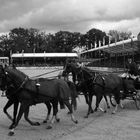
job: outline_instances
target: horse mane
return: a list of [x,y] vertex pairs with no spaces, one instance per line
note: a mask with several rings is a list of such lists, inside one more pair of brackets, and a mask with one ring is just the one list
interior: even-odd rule
[[90,69],[86,67],[82,67],[81,69],[89,75],[92,76],[94,74],[96,73],[94,72]]
[[6,66],[5,70],[9,75],[10,77],[13,81],[14,82],[18,84],[22,84],[20,83],[23,82],[26,77],[28,77],[26,74],[15,68],[7,67]]

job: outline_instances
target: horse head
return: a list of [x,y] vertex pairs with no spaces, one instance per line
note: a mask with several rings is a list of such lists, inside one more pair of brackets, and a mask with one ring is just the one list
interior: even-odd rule
[[95,76],[95,72],[94,72],[91,70],[85,67],[81,67],[81,69],[80,69],[78,74],[77,75],[77,80],[80,81],[88,81],[94,78]]
[[6,74],[4,70],[4,68],[1,64],[0,66],[0,88],[3,92],[6,88]]
[[81,68],[75,63],[73,62],[67,62],[65,66],[64,65],[63,76],[69,75],[67,74],[72,73],[73,82],[75,83],[76,81],[76,76],[79,72]]
[[20,88],[23,83],[24,82],[27,77],[28,79],[28,76],[24,74],[24,73],[20,71],[15,68],[11,67],[6,67],[0,70],[1,71],[3,76],[1,81],[1,87],[2,85],[5,90],[6,88],[7,87],[12,84],[16,87],[14,88]]
[[68,74],[71,73],[75,73],[79,72],[79,68],[80,69],[78,65],[75,63],[71,62],[67,62],[65,66],[64,67],[64,73]]

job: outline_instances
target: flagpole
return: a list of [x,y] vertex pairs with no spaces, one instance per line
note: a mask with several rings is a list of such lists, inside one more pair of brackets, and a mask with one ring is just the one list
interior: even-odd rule
[[13,62],[12,55],[12,50],[10,50],[10,64],[14,63]]
[[[35,57],[33,57],[33,64],[35,67]],[[33,54],[35,55],[35,47],[33,50]]]
[[23,64],[23,60],[24,54],[24,50],[22,50],[22,66]]
[[133,51],[132,53],[133,59],[134,62],[134,49],[133,42],[133,38],[131,36],[131,47]]
[[[124,71],[125,69],[125,55],[123,55],[123,59]],[[123,40],[123,50],[124,48],[124,38]]]

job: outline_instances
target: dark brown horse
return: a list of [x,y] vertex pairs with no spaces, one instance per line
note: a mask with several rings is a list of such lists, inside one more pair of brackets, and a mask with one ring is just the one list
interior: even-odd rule
[[[124,87],[125,83],[124,83],[122,78],[116,74],[104,74],[96,76],[96,78],[94,80],[94,92],[97,93],[101,93],[103,95],[108,95],[112,96],[113,95],[117,104],[116,105],[115,110],[111,113],[116,113],[118,106],[120,103],[121,92],[119,92],[124,90]],[[97,102],[97,104],[99,104],[102,98],[101,96]],[[95,106],[98,107],[98,106],[99,105]]]
[[[74,63],[67,63],[64,68],[64,74],[69,74],[71,71],[73,78],[73,79],[76,84],[76,80],[78,82],[77,86],[77,90],[83,93],[85,97],[86,102],[88,105],[89,106],[88,109],[87,115],[84,117],[88,117],[89,114],[94,112],[91,105],[92,103],[92,99],[93,95],[95,95],[97,99],[96,105],[97,107],[98,100],[101,98],[102,94],[95,92],[94,91],[94,86],[93,82],[96,76],[96,72],[95,72],[88,68],[84,67],[80,67]],[[105,100],[107,104],[107,107],[110,108],[106,95],[103,95],[104,96]]]
[[[47,101],[57,100],[64,103],[68,108],[71,114],[71,118],[76,124],[77,122],[73,114],[73,112],[71,104],[69,102],[70,98],[72,99],[72,103],[75,103],[76,101],[76,97],[75,92],[72,92],[67,83],[63,80],[57,79],[53,79],[39,78],[35,80],[30,79],[29,77],[22,72],[16,69],[12,69],[7,67],[4,69],[5,79],[5,81],[8,83],[13,83],[13,84],[16,89],[14,96],[16,97],[21,104],[18,116],[15,124],[13,127],[13,130],[17,125],[24,112],[26,120],[31,124],[34,125],[38,125],[38,123],[37,122],[33,122],[28,118],[29,108],[33,103],[34,105],[34,101],[36,101],[36,103],[49,102]],[[58,109],[57,111],[57,107],[53,107],[56,109],[55,112],[57,113]],[[54,122],[54,118],[53,117],[52,122]],[[57,106],[57,104],[53,104],[56,106]]]
[[[11,129],[12,127],[16,122],[17,110],[18,110],[19,102],[18,98],[15,97],[17,96],[14,96],[16,90],[13,84],[9,85],[8,84],[6,91],[6,97],[8,98],[8,102],[6,104],[3,109],[4,112],[7,116],[12,122],[12,123],[9,128]],[[50,101],[46,102],[45,103],[45,104],[48,110],[47,116],[45,120],[44,119],[43,123],[47,123],[48,119],[49,121],[52,106]],[[14,106],[13,113],[13,117],[7,112],[8,108],[12,106],[12,105]],[[55,112],[53,112],[53,115],[55,115]],[[26,119],[26,118],[25,116],[25,120],[29,121]],[[20,93],[22,89],[23,90],[22,88],[20,91]],[[56,120],[59,121],[59,119]],[[32,126],[32,123],[31,124]]]

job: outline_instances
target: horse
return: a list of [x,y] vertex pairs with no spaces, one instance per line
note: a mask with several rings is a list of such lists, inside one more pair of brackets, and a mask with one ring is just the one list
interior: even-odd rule
[[[3,109],[3,111],[12,122],[12,123],[9,127],[10,130],[15,123],[16,121],[17,112],[19,104],[19,100],[14,96],[12,95],[16,94],[17,90],[14,86],[13,83],[8,82],[6,88],[6,92],[5,92],[7,99],[8,97],[8,102],[6,104]],[[43,123],[47,123],[48,119],[49,121],[52,106],[51,103],[52,102],[45,102],[45,104],[48,110],[47,116],[45,120],[44,119]],[[3,88],[6,81],[5,82],[4,74],[1,72],[4,72],[2,67],[0,67],[1,84],[0,83],[2,91],[4,88]],[[7,109],[13,105],[14,106],[13,113],[13,118],[7,111]],[[56,118],[57,121],[60,121],[58,120],[60,119]],[[55,115],[55,112],[53,112],[53,115]],[[24,119],[28,121],[26,118]],[[32,121],[31,124],[33,124]],[[39,126],[39,123],[38,124]]]
[[[123,78],[116,74],[103,74],[101,75],[97,75],[93,82],[94,82],[94,91],[95,93],[99,93],[99,92],[104,95],[109,95],[111,97],[113,95],[117,104],[116,104],[115,108],[112,113],[113,114],[115,114],[117,111],[119,103],[120,105],[120,100],[122,95],[121,91],[127,92],[125,91],[127,90],[131,89],[131,90],[133,89],[129,87],[129,89],[128,88],[128,81],[125,81]],[[100,97],[100,98],[97,102],[97,104],[99,104],[101,100],[102,97]],[[131,82],[130,86],[131,84],[132,84]]]
[[[71,104],[69,103],[69,99],[71,98],[73,103],[77,102],[76,101],[76,97],[73,92],[69,87],[67,83],[64,80],[56,79],[38,78],[34,80],[30,79],[26,74],[16,69],[12,69],[8,67],[7,67],[3,69],[5,76],[4,80],[5,78],[6,83],[13,83],[13,84],[16,89],[16,93],[15,91],[13,96],[14,96],[18,99],[21,104],[19,112],[17,117],[16,122],[12,127],[11,133],[12,132],[13,132],[15,128],[18,124],[24,112],[26,120],[31,124],[33,125],[37,125],[39,124],[35,122],[35,123],[30,120],[29,121],[28,115],[29,111],[29,107],[33,104],[34,104],[34,100],[36,100],[38,104],[39,103],[55,100],[57,100],[64,103],[66,105],[70,112],[72,121],[75,123],[78,123],[73,114],[73,112]],[[58,110],[57,109],[56,104],[57,103],[53,104],[55,109],[54,108],[55,114],[56,114]],[[52,122],[54,122],[54,116],[52,119]]]
[[[78,81],[77,88],[77,90],[83,93],[85,97],[86,102],[88,105],[88,111],[85,117],[86,118],[87,118],[89,114],[95,112],[93,111],[97,111],[95,110],[97,109],[93,110],[91,105],[92,103],[92,99],[93,95],[95,95],[98,101],[98,97],[99,99],[101,95],[98,95],[101,93],[96,93],[96,95],[93,89],[93,80],[96,76],[96,72],[95,72],[88,68],[84,67],[77,67],[79,66],[75,64],[77,63],[67,63],[64,68],[64,74],[69,74],[70,72],[72,73],[74,82],[76,83],[76,79]],[[107,107],[110,108],[108,101],[106,96],[104,95],[105,100],[107,104]],[[97,104],[96,102],[96,106],[98,106]],[[103,111],[101,108],[100,109]]]
[[[3,109],[3,111],[12,122],[12,123],[9,127],[10,130],[15,123],[16,121],[17,112],[19,104],[19,100],[14,96],[12,95],[14,95],[16,90],[13,84],[10,85],[8,85],[6,90],[6,94],[5,92],[7,99],[8,97],[8,102],[6,104]],[[48,110],[47,116],[43,122],[43,123],[47,123],[48,119],[49,121],[52,106],[51,103],[52,102],[45,102],[45,104]],[[13,105],[14,106],[13,113],[13,118],[7,111],[7,109]],[[56,118],[57,122],[58,121],[60,120]],[[53,115],[55,115],[54,113],[53,111]],[[25,119],[26,121],[26,118]],[[39,126],[39,123],[38,124]]]

